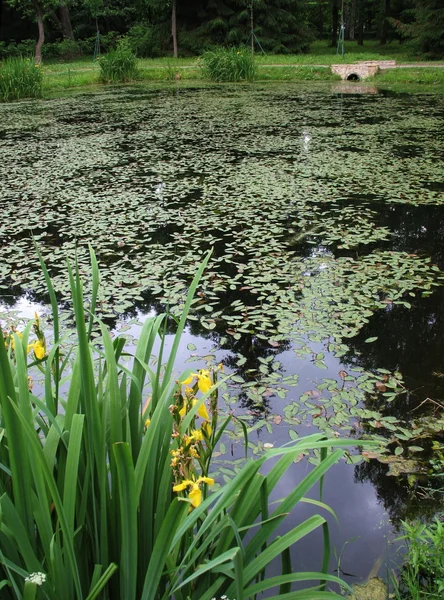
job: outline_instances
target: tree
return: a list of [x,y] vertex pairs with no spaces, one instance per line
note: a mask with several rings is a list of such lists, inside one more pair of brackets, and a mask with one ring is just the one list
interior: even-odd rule
[[38,32],[38,36],[35,51],[35,60],[36,64],[40,64],[42,59],[42,49],[45,37],[44,21],[44,17],[56,9],[59,4],[59,0],[8,0],[8,3],[24,15],[31,18],[37,22]]
[[58,12],[60,20],[62,33],[64,38],[69,40],[75,41],[73,30],[70,17],[70,13],[68,3],[62,0],[58,8]]
[[171,30],[173,45],[173,54],[176,59],[178,56],[177,33],[177,9],[176,0],[172,0],[171,13]]
[[422,52],[427,53],[436,58],[444,56],[444,5],[442,0],[415,0],[413,9],[404,11],[400,19],[389,19],[399,33],[405,37],[411,39],[416,48]]
[[380,42],[381,45],[386,45],[387,41],[389,26],[389,19],[391,15],[391,0],[383,0],[383,17],[381,29]]
[[357,43],[362,46],[364,43],[364,33],[365,11],[365,6],[366,0],[358,0],[358,4],[357,9],[358,13],[357,18],[357,28],[358,30]]
[[331,46],[334,47],[336,46],[337,42],[339,27],[339,0],[331,0],[331,18],[332,22],[331,35]]

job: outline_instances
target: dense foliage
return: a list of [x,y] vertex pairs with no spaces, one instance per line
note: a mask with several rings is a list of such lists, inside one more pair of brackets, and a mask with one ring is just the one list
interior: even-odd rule
[[[277,0],[167,0],[131,0],[125,3],[120,0],[81,0],[77,2],[56,0],[0,0],[0,58],[33,51],[37,39],[36,57],[71,57],[77,54],[93,54],[98,40],[102,51],[112,50],[119,36],[128,36],[132,48],[140,57],[167,54],[199,54],[216,46],[236,46],[253,42],[256,49],[275,53],[306,52],[315,38],[325,38],[335,47],[342,22],[346,38],[364,45],[364,37],[378,38],[382,45],[393,39],[413,38],[421,51],[430,52],[437,56],[443,54],[444,9],[440,0],[343,0]],[[27,44],[17,47],[28,39]]]

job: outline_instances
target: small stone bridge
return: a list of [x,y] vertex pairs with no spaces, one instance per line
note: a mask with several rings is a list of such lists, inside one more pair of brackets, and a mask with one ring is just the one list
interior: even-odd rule
[[335,64],[331,65],[331,69],[332,73],[337,74],[344,80],[357,81],[365,79],[373,76],[381,69],[388,69],[396,67],[396,61],[392,60],[388,60],[386,61],[363,61],[356,64]]

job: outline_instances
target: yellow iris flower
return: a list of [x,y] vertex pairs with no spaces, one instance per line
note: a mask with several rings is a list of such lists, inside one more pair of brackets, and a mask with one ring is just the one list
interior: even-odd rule
[[37,340],[32,346],[35,356],[38,360],[42,360],[44,358],[45,354],[45,348],[43,343],[39,340]]
[[198,376],[198,384],[199,390],[203,393],[207,393],[210,389],[212,385],[210,375],[208,370],[200,370]]
[[193,381],[196,377],[198,381],[198,386],[199,390],[203,393],[207,393],[210,389],[212,385],[212,383],[209,370],[202,369],[197,373],[191,373],[186,379],[181,382],[182,385],[191,385]]
[[179,492],[183,491],[189,487],[192,489],[189,492],[188,496],[191,501],[192,506],[197,508],[201,504],[202,500],[202,493],[199,484],[201,483],[205,483],[211,486],[214,484],[214,479],[207,477],[200,476],[196,481],[188,479],[183,480],[182,483],[178,484],[172,488],[174,492]]
[[[199,407],[197,411],[198,416],[206,420],[209,420],[209,417],[207,409],[204,403],[202,403]],[[187,411],[186,410],[186,403],[184,403],[182,407],[179,411],[179,415],[183,418],[185,417]],[[194,407],[198,401],[197,399],[193,399],[192,403],[192,407]]]

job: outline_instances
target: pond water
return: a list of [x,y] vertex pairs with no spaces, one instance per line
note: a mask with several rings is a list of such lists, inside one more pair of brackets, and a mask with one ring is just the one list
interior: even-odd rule
[[[222,361],[234,378],[223,393],[224,406],[245,419],[251,430],[251,452],[260,453],[264,443],[277,445],[318,429],[331,435],[388,439],[388,453],[366,461],[354,454],[327,474],[324,499],[337,511],[341,529],[332,525],[332,537],[339,558],[331,561],[353,581],[366,578],[380,560],[392,567],[394,530],[400,519],[435,511],[440,501],[435,479],[426,477],[426,467],[415,459],[430,452],[432,440],[442,440],[444,297],[442,286],[444,210],[444,99],[440,96],[399,94],[336,84],[197,87],[133,87],[46,101],[0,105],[0,242],[0,318],[4,323],[48,301],[30,235],[34,236],[50,268],[63,310],[69,315],[68,284],[63,260],[73,257],[77,245],[81,268],[88,274],[88,242],[94,246],[101,268],[100,314],[114,330],[135,337],[145,316],[166,309],[178,315],[194,271],[208,250],[214,251],[194,303],[179,367]],[[314,537],[311,546],[302,550],[298,565],[305,570],[318,570],[319,540]],[[309,467],[306,458],[297,464],[279,491],[282,497]],[[228,468],[242,453],[234,442],[225,444]],[[303,506],[293,518],[301,518],[309,508]]]

